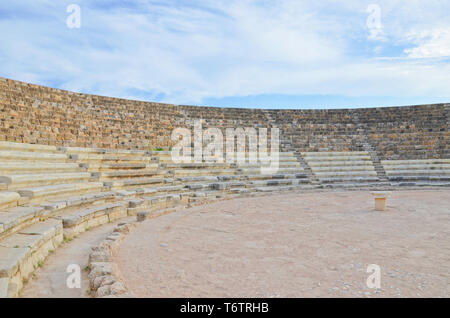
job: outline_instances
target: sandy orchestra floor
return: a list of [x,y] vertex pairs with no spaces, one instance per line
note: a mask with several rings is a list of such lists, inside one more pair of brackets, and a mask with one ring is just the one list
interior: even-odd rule
[[[115,258],[126,286],[138,297],[450,297],[450,190],[392,191],[387,212],[375,212],[372,198],[368,191],[337,191],[281,194],[271,196],[235,199],[192,208],[146,221],[125,238]],[[381,269],[381,289],[369,289],[365,284],[369,275],[366,271],[368,264],[378,264]]]

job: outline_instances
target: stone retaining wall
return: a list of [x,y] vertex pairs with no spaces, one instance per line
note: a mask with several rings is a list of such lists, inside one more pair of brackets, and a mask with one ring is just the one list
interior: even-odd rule
[[200,118],[204,119],[204,127],[271,127],[276,126],[281,128],[281,138],[290,144],[295,151],[356,151],[364,149],[364,143],[369,143],[376,151],[381,159],[419,159],[450,158],[450,143],[449,122],[450,104],[444,104],[381,108],[330,110],[269,110],[183,106],[130,100],[76,93],[0,78],[0,140],[54,145],[132,149],[146,149],[171,145],[170,136],[174,127],[190,127],[194,120]]

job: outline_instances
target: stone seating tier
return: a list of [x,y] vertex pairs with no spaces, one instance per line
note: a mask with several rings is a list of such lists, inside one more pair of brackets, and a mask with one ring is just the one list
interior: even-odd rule
[[158,169],[159,166],[158,163],[80,163],[80,166],[84,168],[90,172],[111,172],[119,170],[120,171],[130,170],[151,169]]
[[63,173],[74,172],[86,172],[87,169],[79,166],[81,165],[77,163],[64,163],[32,162],[22,161],[16,160],[18,161],[8,161],[0,162],[0,175],[26,174],[41,173],[52,173],[59,172]]
[[389,180],[396,183],[397,185],[404,186],[416,185],[421,186],[429,186],[430,184],[434,184],[442,186],[450,186],[450,159],[431,159],[427,160],[386,160],[380,161],[384,169]]
[[9,161],[15,162],[19,161],[42,162],[71,162],[70,158],[66,154],[54,153],[34,152],[18,151],[0,150],[0,162]]
[[52,219],[44,222],[39,222],[17,232],[1,240],[0,253],[0,279],[3,286],[1,290],[5,294],[1,296],[13,297],[17,296],[24,283],[35,269],[41,266],[46,257],[60,245],[63,240],[63,227],[61,221]]
[[56,146],[41,145],[35,144],[28,144],[18,143],[14,142],[0,141],[0,151],[13,151],[24,152],[22,151],[29,152],[35,152],[54,153],[58,151]]
[[87,230],[116,220],[127,216],[127,202],[117,202],[115,203],[108,203],[100,205],[95,205],[91,207],[67,213],[60,217],[64,228],[64,237],[71,238]]
[[104,187],[103,183],[99,182],[87,182],[85,183],[62,184],[43,186],[31,188],[26,188],[17,190],[21,197],[25,197],[29,198],[33,202],[37,202],[49,199],[50,198],[57,198],[63,196],[72,196],[76,194],[84,194],[94,192],[102,191]]
[[155,169],[137,169],[119,170],[103,172],[97,172],[92,174],[93,177],[97,178],[102,181],[109,180],[119,180],[127,178],[144,177],[158,176],[165,175],[166,171],[160,170],[156,167]]
[[316,178],[323,184],[340,183],[353,187],[352,183],[366,183],[366,185],[379,181],[378,174],[374,166],[369,153],[365,151],[356,151],[352,152],[306,152],[300,153]]
[[0,183],[3,183],[7,185],[8,189],[16,189],[50,185],[63,184],[75,183],[82,182],[88,182],[91,178],[91,173],[85,172],[78,172],[76,173],[51,173],[29,174],[20,174],[6,175],[0,176]]
[[38,222],[40,217],[44,214],[45,210],[43,207],[34,207],[18,207],[7,209],[3,209],[0,215],[0,239],[23,228],[35,223]]
[[17,192],[7,191],[1,191],[0,194],[0,208],[2,209],[6,208],[13,207],[17,206],[20,196]]
[[[253,164],[240,165],[223,163],[177,164],[161,161],[149,151],[109,151],[105,149],[61,148],[31,147],[29,152],[27,145],[7,145],[3,143],[0,172],[0,228],[0,295],[17,296],[23,283],[31,273],[64,238],[70,239],[92,227],[98,226],[141,211],[150,211],[153,217],[178,206],[202,203],[217,199],[261,193],[325,187],[361,187],[386,184],[379,181],[370,156],[367,152],[347,152],[299,154],[306,162],[302,165],[292,152],[280,154],[280,169],[275,174],[262,174],[258,166]],[[449,161],[385,163],[396,168],[407,165],[408,169],[391,169],[397,171],[414,171],[411,167],[416,165],[415,171],[447,171]],[[305,167],[309,167],[320,181],[317,185],[312,183]],[[427,173],[423,175],[423,184],[442,174]],[[411,183],[406,178],[396,184],[402,185]],[[447,182],[442,177],[437,185]],[[35,237],[30,237],[32,233],[37,233]]]

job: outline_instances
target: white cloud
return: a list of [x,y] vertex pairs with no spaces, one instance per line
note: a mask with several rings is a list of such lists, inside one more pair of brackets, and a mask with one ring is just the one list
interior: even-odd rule
[[429,58],[450,57],[450,28],[445,29],[440,27],[439,29],[427,30],[412,33],[408,36],[411,41],[418,43],[418,46],[410,49],[405,50],[409,57],[414,58]]
[[[53,1],[39,2],[29,0],[11,4],[9,10],[14,12],[27,11],[28,16],[14,15],[0,18],[0,32],[2,39],[0,54],[0,75],[42,84],[54,84],[61,88],[104,95],[142,99],[142,92],[146,92],[149,100],[164,93],[163,101],[177,103],[201,103],[204,98],[266,94],[334,94],[356,96],[450,96],[450,67],[448,62],[431,60],[413,61],[407,58],[448,56],[450,42],[449,23],[442,14],[444,8],[432,0],[427,7],[422,1],[379,1],[383,41],[374,43],[367,41],[370,30],[366,27],[368,2],[331,0],[318,3],[307,1],[290,0],[270,1],[232,0],[226,1],[208,0],[177,2],[134,1],[138,8],[111,7],[107,9],[98,6],[104,2],[80,0],[82,28],[69,30],[65,27],[66,7],[71,1]],[[379,54],[392,51],[394,46],[401,46],[397,56],[403,59],[376,60]],[[41,15],[40,19],[28,17],[37,13]],[[0,12],[8,5],[0,3]]]

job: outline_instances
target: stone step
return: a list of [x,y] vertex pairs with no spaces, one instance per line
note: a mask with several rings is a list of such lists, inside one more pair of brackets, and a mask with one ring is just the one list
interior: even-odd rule
[[311,167],[311,169],[314,173],[319,172],[317,173],[324,172],[336,172],[343,171],[341,172],[348,171],[374,171],[375,169],[373,165],[367,165],[365,166],[329,166],[325,167],[323,166],[319,167],[317,166]]
[[301,152],[302,157],[361,157],[361,156],[365,157],[369,155],[370,154],[366,151],[355,151],[351,152]]
[[295,173],[293,174],[272,174],[274,175],[266,174],[246,175],[242,175],[242,179],[245,180],[262,180],[291,179],[307,179],[308,175],[305,173]]
[[78,172],[76,173],[68,173],[26,174],[8,175],[0,176],[0,183],[8,184],[8,189],[19,189],[25,187],[30,187],[50,185],[61,184],[73,183],[80,182],[87,182],[91,179],[91,174],[87,172]]
[[186,184],[185,187],[186,189],[198,191],[196,190],[206,190],[211,188],[211,183],[194,183],[190,184]]
[[100,178],[102,181],[114,179],[115,180],[119,180],[123,178],[144,177],[156,177],[154,176],[164,177],[165,173],[165,171],[160,171],[152,169],[152,170],[143,169],[141,170],[118,170],[111,172],[105,172],[93,173],[93,176],[96,177]]
[[160,166],[156,163],[82,163],[79,165],[87,169],[87,171],[98,172],[110,172],[120,170],[133,170],[150,169],[157,170]]
[[382,187],[389,187],[391,184],[388,182],[358,182],[350,183],[347,181],[344,182],[340,183],[334,183],[326,184],[325,183],[324,188],[363,188]]
[[76,163],[56,163],[38,162],[16,161],[7,161],[5,162],[0,162],[0,175],[5,174],[5,175],[16,174],[40,173],[49,172],[53,173],[58,172],[85,172],[87,169],[80,167],[80,165]]
[[[172,155],[171,151],[152,151],[148,153],[153,156],[162,157],[171,157]],[[287,157],[295,158],[295,156],[294,152],[284,152],[280,151],[279,153],[278,151],[278,157],[281,158],[289,158]],[[235,152],[233,158],[241,157],[245,158],[249,158],[250,156],[249,152],[241,153],[243,152]],[[253,151],[253,157],[254,157],[258,158],[260,154],[259,152],[254,153]],[[227,158],[227,154],[225,151],[223,154],[224,158]],[[266,155],[271,156],[272,154],[269,150]],[[192,158],[194,158],[193,155]]]
[[41,265],[51,251],[55,250],[63,240],[63,231],[61,221],[50,219],[44,222],[40,222],[30,226],[12,235],[5,238],[0,241],[0,278],[7,279],[8,288],[7,286],[8,297],[17,297],[23,285],[24,280],[27,280],[36,268]]
[[104,185],[113,189],[118,189],[135,188],[153,184],[154,185],[160,185],[169,183],[173,183],[173,179],[167,178],[135,178],[133,179],[129,179],[117,181],[110,181],[104,182]]
[[0,239],[4,237],[20,230],[27,226],[28,226],[39,221],[39,217],[44,214],[44,207],[16,207],[1,211],[0,214]]
[[135,191],[137,196],[145,196],[150,194],[152,195],[156,195],[169,194],[178,193],[184,191],[185,186],[183,185],[177,185],[173,186],[162,186],[158,187],[144,188],[136,189]]
[[423,160],[419,159],[417,160],[381,160],[381,164],[385,166],[406,165],[419,165],[438,164],[450,164],[450,159],[425,159]]
[[411,175],[405,176],[407,175],[404,175],[400,176],[388,176],[389,181],[406,181],[423,180],[440,182],[443,181],[450,181],[450,175],[442,176],[444,175],[429,176],[431,175]]
[[294,185],[298,185],[302,184],[309,183],[309,180],[305,179],[278,179],[276,180],[261,180],[251,181],[245,186],[248,188],[266,186],[275,186]]
[[114,149],[106,148],[105,151],[106,154],[112,154],[122,156],[132,156],[139,157],[144,156],[149,157],[148,152],[149,151],[144,150],[140,150],[136,149],[132,150],[122,149]]
[[57,212],[64,211],[86,205],[104,203],[115,200],[117,197],[115,192],[109,191],[111,192],[97,192],[85,194],[56,199],[51,199],[44,202],[39,205],[44,208],[46,212],[45,214],[49,214]]
[[[288,168],[278,168],[277,170],[276,166],[273,171],[270,171],[269,175],[278,174],[284,174],[301,173],[305,171],[302,167]],[[266,174],[260,168],[254,169],[239,169],[241,168],[237,169],[237,173],[242,174]]]
[[101,192],[103,189],[103,183],[99,182],[89,182],[85,183],[61,184],[55,185],[43,186],[31,188],[21,189],[17,191],[22,197],[30,198],[31,202],[35,202],[47,200],[54,198],[65,196],[69,196],[79,194],[83,194],[95,192]]
[[215,175],[213,176],[222,175],[227,175],[235,173],[235,169],[225,169],[221,170],[217,169],[209,170],[211,169],[194,169],[192,170],[184,169],[182,170],[172,170],[168,172],[172,174],[173,174],[174,177],[193,176],[198,176]]
[[412,180],[413,181],[401,182],[397,183],[392,181],[391,185],[396,186],[405,187],[403,186],[410,187],[450,187],[450,182],[449,180],[445,181],[446,180],[441,181],[437,181],[419,182]]
[[386,171],[407,170],[450,170],[450,164],[413,164],[409,165],[387,165],[383,167]]
[[304,156],[305,161],[309,162],[307,163],[313,162],[317,162],[338,161],[371,161],[371,159],[370,155],[356,155],[352,156],[313,156],[315,157],[309,156]]
[[[249,152],[243,153],[237,153],[236,151],[234,158],[236,158],[239,156],[247,159],[251,157],[258,158],[263,156],[263,153],[256,152],[255,154],[253,151],[251,156]],[[279,151],[278,153],[278,158],[286,158],[295,159],[295,153],[293,152],[287,152]],[[266,154],[266,156],[270,157],[272,156],[276,156],[277,154],[275,153],[272,154],[269,150]],[[224,153],[224,156],[226,156],[226,153]]]
[[105,151],[105,149],[96,148],[92,148],[74,147],[59,147],[58,149],[63,152],[70,154],[83,154],[87,153],[98,154],[103,154]]
[[94,148],[71,147],[60,147],[59,150],[69,154],[93,154],[97,155],[108,154],[112,154],[120,156],[124,156],[135,157],[147,156],[147,152],[142,150],[134,150],[116,149]]
[[380,179],[376,176],[372,176],[366,177],[362,176],[358,177],[357,176],[353,177],[320,177],[319,180],[322,183],[336,183],[353,182],[351,183],[358,182],[378,181]]
[[161,164],[169,164],[174,163],[171,158],[171,157],[151,157],[153,161],[154,160],[156,159],[154,158],[156,158],[157,161]]
[[171,151],[148,151],[147,154],[151,156],[162,157],[171,157],[172,153]]
[[228,190],[232,188],[244,187],[248,184],[246,182],[240,181],[233,181],[229,182],[221,182],[213,183],[209,185],[209,188],[215,190],[222,190],[220,191]]
[[6,191],[1,191],[0,194],[0,209],[4,209],[17,206],[20,199],[20,195],[16,192]]
[[152,161],[151,157],[141,156],[137,157],[133,156],[132,157],[113,155],[115,154],[99,154],[82,153],[78,154],[70,154],[70,158],[79,162],[88,163],[122,163],[120,162],[127,163],[151,163]]
[[230,193],[243,195],[246,194],[251,194],[253,192],[252,189],[246,188],[234,188],[229,190],[232,192]]
[[253,189],[257,192],[280,192],[298,190],[312,189],[319,188],[319,186],[309,185],[289,185],[287,186],[273,186],[257,187]]
[[177,206],[183,203],[187,203],[186,197],[181,194],[164,194],[166,195],[146,196],[141,198],[145,201],[146,211],[153,212]]
[[44,161],[45,162],[69,162],[69,158],[66,154],[52,153],[36,152],[32,152],[10,151],[0,150],[0,162],[7,161],[21,161],[40,162]]
[[100,205],[97,205],[83,209],[57,216],[57,218],[61,220],[64,228],[64,237],[68,238],[72,238],[77,235],[84,232],[89,229],[108,223],[127,216],[127,202],[119,202],[115,203],[108,203]]
[[340,171],[320,172],[313,172],[315,173],[313,174],[319,178],[339,176],[345,176],[343,177],[352,176],[375,176],[377,175],[376,171],[372,170],[370,171]]
[[288,173],[284,174],[280,173],[274,174],[244,174],[234,175],[212,176],[191,177],[177,178],[176,177],[175,182],[186,183],[213,183],[219,181],[219,182],[234,181],[264,180],[289,179],[306,179],[308,178],[307,174],[303,173]]
[[438,170],[429,169],[425,170],[417,170],[412,169],[408,170],[386,170],[386,175],[391,176],[395,176],[395,175],[399,176],[406,175],[443,175],[447,176],[450,175],[450,169],[446,170],[442,169],[443,170],[438,169]]
[[210,176],[198,176],[180,177],[176,177],[174,180],[179,183],[186,183],[205,182],[213,182],[218,180],[218,176],[214,176],[208,175]]
[[[292,168],[299,167],[301,166],[299,162],[297,161],[294,161],[290,162],[279,162],[278,165],[279,167],[284,168]],[[244,168],[242,169],[249,168],[260,168],[261,166],[261,164],[254,164],[246,163],[244,164],[239,164],[238,163],[237,168]],[[268,166],[270,165],[266,165],[264,166]]]
[[57,152],[57,146],[53,146],[34,144],[18,143],[14,142],[0,141],[0,151],[10,151],[31,152],[42,152],[53,153]]
[[355,160],[348,160],[344,161],[311,161],[306,163],[312,168],[313,167],[322,167],[341,166],[373,166],[372,162],[368,160],[359,160],[361,161]]
[[[291,162],[297,162],[296,158],[292,156],[281,156],[277,158],[273,157],[270,157],[266,161],[261,160],[257,160],[258,163],[266,164],[268,162],[274,161],[290,163]],[[231,165],[235,164],[239,165],[252,162],[249,158],[243,158],[242,160],[238,160],[238,158],[231,160],[225,157],[224,162],[225,163],[215,163],[205,162],[202,164],[222,164]],[[159,163],[165,164],[168,165],[183,165],[195,164],[193,159],[192,158],[192,162],[182,163],[176,163],[172,161],[171,157],[158,157]]]
[[174,170],[185,169],[206,169],[204,168],[213,169],[228,169],[233,168],[231,164],[223,163],[166,163],[161,165],[164,167],[162,168]]
[[[280,163],[283,162],[289,163],[290,162],[298,162],[296,158],[297,157],[291,156],[287,156],[289,157],[279,157],[278,160]],[[270,160],[262,161],[260,159],[259,163],[260,162],[263,164],[267,164],[267,162],[275,161],[277,159],[271,158]]]

